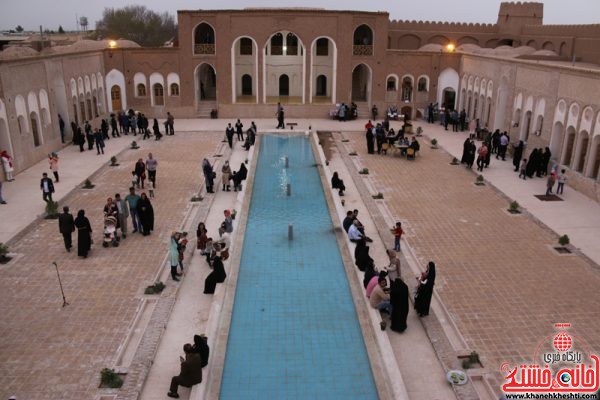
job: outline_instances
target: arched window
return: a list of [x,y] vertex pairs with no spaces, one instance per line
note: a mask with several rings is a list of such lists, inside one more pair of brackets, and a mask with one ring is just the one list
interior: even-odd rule
[[412,88],[413,83],[412,78],[408,77],[404,77],[402,81],[402,100],[408,102],[412,101],[412,94],[413,86]]
[[37,114],[35,112],[31,112],[30,114],[31,130],[33,137],[34,146],[37,147],[41,145],[41,139],[38,124]]
[[137,96],[140,97],[144,97],[147,95],[146,92],[146,88],[145,84],[141,83],[137,85]]
[[371,46],[373,43],[373,34],[371,28],[368,26],[363,24],[356,28],[354,32],[354,45],[366,45]]
[[22,134],[27,130],[25,119],[22,115],[19,115],[17,119],[18,125],[19,133]]
[[428,85],[427,78],[423,77],[421,77],[418,82],[418,89],[416,89],[420,92],[427,92],[428,90]]
[[286,55],[298,55],[298,38],[291,32],[287,34],[286,39],[286,45],[284,46],[285,52],[286,50]]
[[392,76],[391,76],[387,78],[386,89],[388,91],[397,91],[397,81],[396,77]]
[[288,75],[284,74],[279,77],[279,96],[289,96],[289,79]]
[[316,84],[316,96],[327,96],[327,77],[324,75],[320,75],[317,77]]
[[179,96],[179,85],[176,83],[172,83],[170,86],[170,95],[173,96]]
[[215,36],[213,28],[209,24],[205,23],[201,23],[195,28],[194,37],[194,54],[215,54]]
[[353,54],[360,56],[369,56],[373,55],[373,33],[370,27],[364,24],[359,26],[355,29],[353,39],[354,47]]
[[316,43],[316,55],[319,56],[328,56],[329,52],[329,39],[325,38],[319,38]]
[[157,106],[163,106],[164,104],[164,91],[163,87],[160,83],[156,83],[153,85],[154,101],[154,105]]
[[283,37],[282,33],[279,32],[277,33],[271,37],[270,46],[270,54],[273,55],[283,55]]
[[251,39],[246,37],[244,37],[240,39],[240,55],[252,55],[253,53],[253,44]]
[[249,74],[244,74],[242,77],[241,81],[242,85],[242,95],[245,96],[251,96],[252,94],[252,78]]
[[117,111],[122,109],[121,97],[121,93],[120,88],[118,85],[113,85],[111,88],[111,93],[112,109],[113,111]]

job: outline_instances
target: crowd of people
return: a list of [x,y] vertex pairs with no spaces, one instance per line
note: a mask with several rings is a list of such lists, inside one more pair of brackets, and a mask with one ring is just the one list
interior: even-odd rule
[[414,136],[409,140],[405,135],[406,129],[410,124],[409,120],[405,120],[403,125],[396,134],[393,128],[390,128],[389,118],[385,118],[384,122],[374,125],[370,119],[365,126],[365,134],[367,149],[368,154],[375,154],[375,145],[377,148],[377,154],[387,154],[387,151],[394,146],[398,146],[404,155],[409,147],[416,153],[420,150],[420,144]]
[[[79,146],[80,152],[84,152],[86,143],[89,152],[96,147],[97,155],[104,154],[105,143],[112,138],[131,135],[135,137],[140,134],[143,140],[148,139],[153,135],[156,140],[160,140],[163,135],[160,130],[158,120],[154,117],[152,127],[150,127],[150,122],[145,114],[130,109],[126,112],[121,112],[110,114],[110,120],[102,119],[99,126],[93,127],[89,121],[85,121],[83,129],[71,120],[71,128],[73,132],[73,144]],[[164,123],[164,130],[166,135],[174,135],[174,117],[167,111],[167,117]],[[64,144],[64,122],[59,123]]]
[[[402,278],[400,261],[398,254],[401,250],[400,244],[403,233],[401,222],[397,222],[390,230],[394,235],[394,248],[386,250],[388,258],[388,264],[380,267],[376,267],[373,258],[369,255],[370,247],[366,244],[373,241],[366,235],[364,226],[358,218],[358,209],[347,212],[342,224],[350,241],[356,244],[354,252],[354,260],[357,267],[363,274],[363,286],[370,305],[389,317],[391,329],[397,332],[404,332],[407,327],[407,317],[409,310],[409,291],[408,287]],[[428,315],[435,279],[435,264],[431,261],[426,270],[417,279],[417,288],[414,299],[414,307],[418,315],[422,317]],[[383,319],[381,324],[382,330],[386,328],[387,323]]]
[[[145,236],[150,235],[154,228],[154,208],[150,199],[144,191],[138,196],[135,185],[129,188],[129,193],[124,198],[118,193],[108,198],[103,208],[103,238],[102,243],[103,247],[117,247],[122,239],[126,239],[128,232],[128,221],[130,217],[134,233],[138,232]],[[72,245],[72,233],[77,230],[77,248],[79,257],[87,258],[92,244],[92,228],[89,220],[85,215],[85,210],[79,210],[75,219],[71,214],[68,206],[64,206],[63,211],[58,218],[59,231],[62,235],[66,251],[70,252]],[[41,184],[44,200],[52,201],[53,184],[51,179],[44,172]],[[152,168],[151,182],[153,188],[156,180],[156,170],[158,162],[150,152],[144,164],[144,169]]]
[[243,142],[243,148],[247,151],[249,151],[250,147],[254,145],[256,140],[257,128],[256,124],[252,121],[250,126],[246,133],[246,137],[244,138],[243,124],[238,118],[235,124],[235,131],[233,126],[229,122],[225,132],[225,139],[228,143],[230,149],[233,149],[234,145],[233,139],[236,134],[238,142]]

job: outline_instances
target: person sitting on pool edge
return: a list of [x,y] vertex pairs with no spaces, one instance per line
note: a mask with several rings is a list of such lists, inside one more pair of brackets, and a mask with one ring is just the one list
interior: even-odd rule
[[193,346],[187,342],[183,347],[185,358],[181,357],[181,367],[179,375],[172,377],[169,391],[167,395],[172,398],[179,398],[178,390],[178,386],[191,387],[202,382],[202,361],[201,356],[193,351]]
[[356,209],[354,209],[353,212],[353,221],[357,221],[358,222],[358,226],[357,226],[360,232],[364,237],[367,242],[372,242],[373,240],[366,235],[365,232],[364,226],[358,218],[358,212],[360,212]]
[[359,222],[355,219],[352,224],[349,228],[347,233],[348,233],[349,240],[354,243],[356,243],[364,239],[367,240],[364,237],[363,233],[360,232],[359,227]]
[[335,171],[331,179],[331,184],[333,189],[339,189],[339,193],[338,191],[339,196],[344,196],[345,186],[343,180],[340,179],[337,171]]

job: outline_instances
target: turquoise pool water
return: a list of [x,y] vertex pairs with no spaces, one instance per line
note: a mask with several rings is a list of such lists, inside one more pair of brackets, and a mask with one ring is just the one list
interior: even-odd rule
[[[377,392],[345,272],[309,139],[303,135],[280,136],[271,135],[262,137],[243,248],[221,387],[221,399],[377,399]],[[294,224],[294,239],[289,241],[287,235],[289,222]],[[292,197],[286,196],[286,183],[292,184]],[[284,168],[284,155],[289,156],[289,169]]]

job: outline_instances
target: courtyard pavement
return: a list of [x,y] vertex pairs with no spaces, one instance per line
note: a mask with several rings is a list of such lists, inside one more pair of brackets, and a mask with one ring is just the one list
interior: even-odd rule
[[[185,215],[190,195],[196,192],[201,181],[200,160],[215,153],[228,120],[176,120],[176,136],[164,138],[162,142],[141,142],[140,150],[125,150],[119,157],[120,167],[107,167],[110,156],[128,148],[132,138],[110,140],[105,156],[80,152],[71,146],[61,151],[61,178],[55,199],[69,205],[73,213],[84,207],[93,226],[95,244],[88,260],[77,259],[76,253],[65,253],[56,222],[40,220],[17,236],[44,211],[38,182],[42,171],[48,171],[45,160],[16,176],[16,181],[4,185],[4,197],[10,204],[0,206],[0,241],[8,241],[16,259],[0,268],[0,308],[4,317],[0,326],[0,398],[14,394],[27,399],[88,399],[98,392],[99,370],[111,365],[140,304],[141,292],[152,280],[165,255],[170,232],[179,227]],[[461,166],[448,165],[453,155],[459,158],[465,135],[445,132],[437,125],[421,124],[429,137],[436,137],[444,149],[431,150],[423,136],[421,153],[414,163],[395,156],[366,155],[363,130],[365,121],[296,120],[299,129],[343,131],[351,141],[344,145],[357,151],[360,165],[371,170],[369,177],[377,191],[382,192],[394,219],[402,220],[407,240],[423,266],[431,258],[438,264],[437,291],[470,348],[479,352],[496,383],[500,383],[499,365],[505,361],[515,365],[530,358],[539,340],[554,332],[554,322],[571,322],[574,332],[596,350],[600,345],[598,310],[600,304],[598,267],[577,255],[559,256],[551,249],[558,236],[526,215],[507,215],[508,198],[490,186],[474,186],[475,174]],[[528,212],[559,234],[567,233],[575,246],[597,263],[600,258],[600,206],[566,186],[564,202],[541,202],[532,195],[544,193],[545,180],[520,181],[513,175],[510,162],[492,161],[491,167],[482,175],[511,199],[516,199]],[[128,236],[119,248],[100,248],[101,211],[107,197],[117,192],[126,193],[134,161],[152,151],[159,161],[157,198],[153,201],[156,217],[156,233],[147,238],[137,235]],[[69,305],[63,309],[52,261],[58,262]],[[78,190],[67,194],[92,173],[96,188],[90,191]],[[274,125],[274,120],[256,120],[259,130]]]

